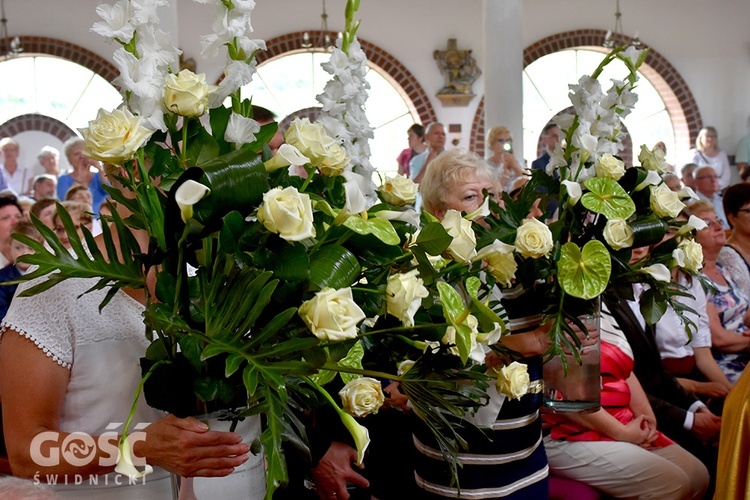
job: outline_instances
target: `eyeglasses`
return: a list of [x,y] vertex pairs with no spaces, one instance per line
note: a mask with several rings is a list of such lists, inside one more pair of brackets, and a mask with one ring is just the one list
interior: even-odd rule
[[722,223],[717,220],[712,220],[702,219],[707,225],[709,227],[716,227],[724,229]]
[[750,213],[750,208],[745,208],[741,209],[738,209],[737,212],[739,212]]
[[511,139],[505,139],[499,138],[501,139],[497,139],[497,142],[502,143],[511,143],[514,141]]
[[696,180],[708,179],[717,180],[720,178],[716,175],[703,175],[701,176],[696,177]]

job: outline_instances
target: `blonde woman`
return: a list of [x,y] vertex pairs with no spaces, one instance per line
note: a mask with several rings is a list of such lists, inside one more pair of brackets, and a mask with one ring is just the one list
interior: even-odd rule
[[524,174],[523,168],[514,157],[513,152],[513,140],[510,132],[508,128],[503,126],[494,126],[489,131],[487,135],[487,145],[492,155],[486,160],[493,170],[501,186],[505,191],[509,191],[512,184],[515,179]]
[[731,179],[731,173],[730,166],[727,154],[719,148],[717,130],[711,126],[706,126],[700,130],[695,143],[695,149],[691,150],[691,162],[699,166],[711,166],[716,172],[719,177],[720,190],[723,190],[729,186]]

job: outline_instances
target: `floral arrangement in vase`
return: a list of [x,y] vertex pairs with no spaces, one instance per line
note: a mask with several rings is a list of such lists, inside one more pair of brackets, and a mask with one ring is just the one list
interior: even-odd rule
[[[417,186],[403,177],[386,178],[379,190],[373,187],[367,140],[373,135],[364,115],[366,59],[356,38],[358,1],[349,0],[346,10],[346,31],[326,66],[333,76],[320,100],[325,114],[319,124],[297,119],[285,133],[285,142],[274,156],[266,144],[278,129],[275,123],[260,126],[253,118],[251,101],[241,99],[240,88],[252,78],[254,53],[265,45],[249,38],[253,2],[210,2],[216,7],[215,32],[202,40],[209,56],[226,49],[227,63],[224,78],[217,87],[187,70],[177,71],[176,51],[158,28],[157,2],[120,1],[96,9],[102,19],[93,29],[121,45],[115,52],[125,104],[117,110],[101,110],[82,132],[87,156],[104,162],[110,180],[111,216],[105,218],[99,242],[84,227],[81,237],[68,214],[58,206],[73,251],[66,249],[54,232],[35,221],[47,244],[27,242],[36,252],[26,260],[37,268],[22,279],[48,278],[23,293],[36,294],[70,277],[99,278],[94,289],[108,289],[102,308],[122,288],[143,290],[145,334],[151,341],[142,361],[144,390],[148,404],[180,416],[197,415],[216,409],[234,409],[234,419],[263,413],[265,425],[259,440],[266,457],[267,498],[288,479],[281,442],[291,441],[304,448],[306,432],[298,414],[330,404],[352,436],[361,462],[369,442],[368,430],[355,420],[377,411],[385,401],[379,380],[398,381],[418,417],[426,422],[446,455],[454,457],[461,441],[454,432],[465,412],[482,405],[488,376],[476,368],[505,329],[496,304],[480,299],[488,292],[477,263],[467,270],[466,240],[450,236],[472,222],[460,216],[440,223],[426,214],[423,222],[409,206],[416,201]],[[124,432],[118,471],[135,475]],[[305,176],[291,174],[294,165],[304,168]]]
[[[648,283],[648,289],[640,299],[641,312],[650,325],[657,322],[668,306],[672,306],[690,327],[696,326],[682,313],[686,310],[674,297],[685,294],[684,288],[672,281],[669,269],[678,266],[694,275],[702,266],[701,246],[692,239],[692,229],[702,229],[705,223],[695,218],[683,223],[675,220],[685,206],[680,199],[696,195],[691,192],[672,193],[661,178],[667,166],[661,150],[651,151],[644,145],[638,157],[641,165],[627,168],[618,154],[623,147],[623,128],[621,120],[631,112],[637,100],[634,90],[638,79],[637,71],[648,53],[631,46],[621,46],[608,53],[591,75],[585,75],[575,84],[569,86],[574,113],[555,119],[565,138],[552,153],[546,171],[535,171],[516,199],[504,196],[504,208],[491,203],[492,215],[485,218],[487,227],[477,226],[477,240],[493,278],[503,287],[525,290],[526,301],[535,300],[535,312],[542,314],[549,325],[551,342],[546,358],[563,357],[566,351],[574,353],[578,360],[580,341],[572,325],[586,331],[579,317],[596,311],[600,297],[608,288],[617,287],[624,297],[633,297],[632,282]],[[618,59],[628,72],[622,80],[613,79],[611,87],[605,93],[597,79],[607,65]],[[630,264],[632,248],[660,243],[671,227],[680,236],[659,244],[647,257]],[[543,212],[551,199],[556,200],[560,207],[555,221],[546,223],[529,215],[535,207]]]

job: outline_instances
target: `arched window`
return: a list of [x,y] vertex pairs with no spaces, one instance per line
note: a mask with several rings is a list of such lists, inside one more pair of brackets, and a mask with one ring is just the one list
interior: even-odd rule
[[[330,57],[327,52],[305,51],[285,53],[260,64],[254,80],[242,89],[242,97],[252,97],[254,104],[268,108],[276,114],[279,122],[288,116],[298,111],[319,106],[315,96],[322,93],[326,82],[331,78],[319,65]],[[371,86],[366,107],[366,114],[371,126],[374,130],[374,139],[370,141],[371,154],[371,163],[380,174],[393,174],[397,169],[396,158],[402,149],[407,148],[406,131],[415,122],[420,122],[419,116],[412,102],[398,83],[374,63],[368,62],[368,71],[366,77]]]
[[[535,156],[539,137],[543,128],[549,120],[559,112],[570,107],[569,91],[568,84],[577,82],[582,75],[591,73],[602,60],[603,52],[587,48],[569,49],[546,55],[526,66],[523,75],[523,106],[524,150],[529,158]],[[632,113],[624,118],[623,122],[630,136],[633,150],[624,152],[628,158],[637,158],[641,145],[646,144],[649,148],[659,141],[663,141],[667,147],[667,158],[670,163],[674,164],[685,145],[678,143],[666,104],[655,87],[644,75],[640,74],[636,89],[638,101]],[[623,79],[627,74],[627,69],[621,61],[615,59],[603,72],[599,79],[605,93],[611,86],[611,79]]]

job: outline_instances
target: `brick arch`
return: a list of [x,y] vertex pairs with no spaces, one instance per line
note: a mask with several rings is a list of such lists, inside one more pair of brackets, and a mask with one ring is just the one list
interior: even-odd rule
[[[380,47],[365,40],[358,39],[370,63],[380,69],[380,73],[390,81],[396,88],[400,88],[408,99],[406,104],[415,111],[424,125],[437,120],[437,116],[428,96],[416,78],[400,61]],[[258,53],[256,57],[258,64],[262,63],[288,53],[299,52],[305,50],[300,48],[303,42],[303,36],[305,32],[294,32],[271,39],[266,41],[267,51]],[[324,31],[307,31],[311,40],[323,39]],[[330,39],[335,40],[338,34],[334,32],[329,32]]]
[[21,36],[20,40],[24,50],[24,54],[44,54],[63,58],[87,68],[111,83],[119,74],[119,70],[108,60],[78,45],[58,39],[36,36]]
[[[663,100],[673,126],[677,145],[682,144],[689,148],[693,144],[702,125],[702,120],[698,104],[684,79],[665,57],[653,48],[649,48],[649,54],[639,71],[653,85]],[[584,48],[605,52],[601,45],[606,34],[605,30],[587,29],[556,34],[536,42],[524,49],[523,60],[524,68],[543,56],[567,49]],[[473,120],[470,141],[470,150],[484,152],[485,125],[484,120],[484,96],[479,104]],[[618,36],[620,42],[633,42],[632,38],[625,36]]]
[[62,122],[54,118],[44,115],[36,113],[31,113],[17,116],[0,125],[0,137],[12,137],[26,131],[38,131],[45,132],[57,138],[63,143],[70,138],[77,135],[75,131]]

